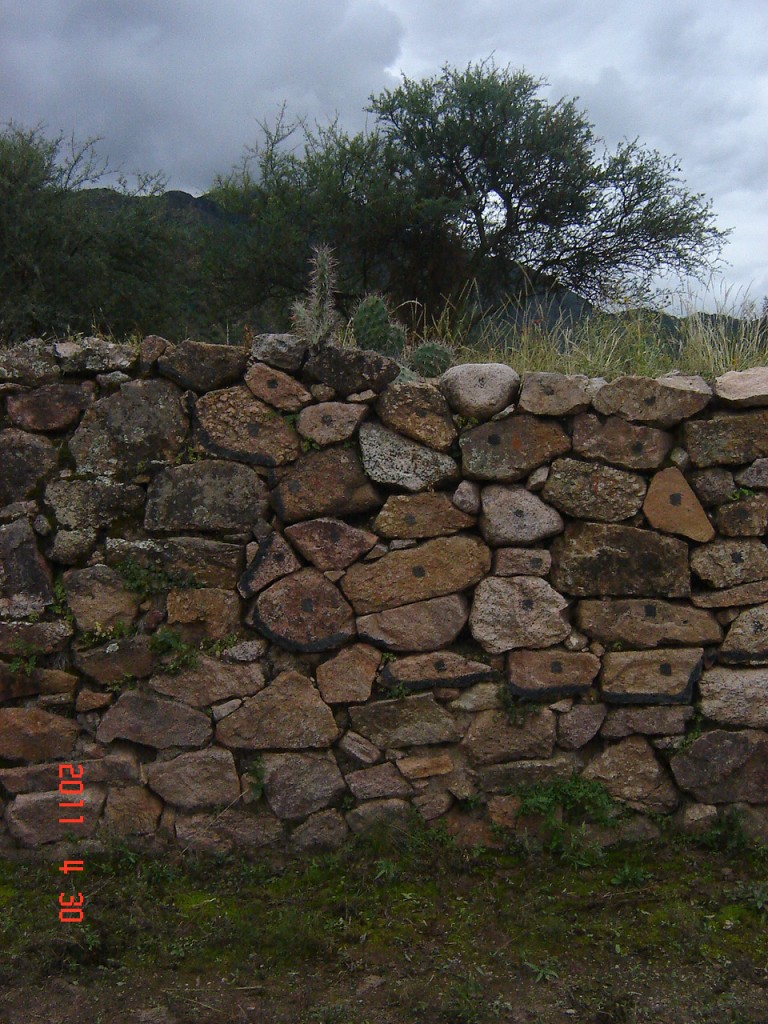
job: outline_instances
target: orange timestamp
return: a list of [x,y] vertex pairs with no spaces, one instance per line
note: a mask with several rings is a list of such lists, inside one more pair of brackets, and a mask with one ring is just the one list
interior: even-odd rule
[[[83,790],[83,765],[61,764],[58,767],[59,814],[59,824],[84,824],[84,814],[76,815],[70,809],[84,809]],[[84,917],[83,906],[84,901],[82,891],[72,896],[60,891],[59,898],[59,920],[63,923],[81,923]],[[66,875],[71,872],[84,871],[84,862],[80,860],[65,860],[58,870]],[[61,816],[62,811],[71,816]]]

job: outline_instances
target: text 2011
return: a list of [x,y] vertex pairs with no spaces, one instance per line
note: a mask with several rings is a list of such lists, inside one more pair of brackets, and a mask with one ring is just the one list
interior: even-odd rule
[[[82,810],[84,806],[83,793],[83,765],[61,764],[58,769],[59,779],[58,789],[59,793],[59,824],[83,825],[84,820],[83,812],[78,815],[69,809]],[[83,895],[81,891],[72,896],[62,892],[59,895],[59,920],[63,923],[81,923],[83,919]],[[58,870],[66,875],[72,872],[84,870],[84,862],[80,860],[65,860]]]

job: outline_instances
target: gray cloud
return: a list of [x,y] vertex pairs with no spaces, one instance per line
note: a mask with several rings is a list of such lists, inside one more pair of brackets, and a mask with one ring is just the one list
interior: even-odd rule
[[236,162],[245,144],[256,141],[259,119],[271,120],[285,100],[289,111],[325,123],[337,113],[348,131],[364,127],[367,96],[393,83],[401,71],[413,77],[436,73],[445,62],[462,67],[493,54],[497,64],[522,68],[549,81],[547,97],[574,96],[611,148],[622,138],[635,138],[667,155],[678,155],[688,188],[713,198],[721,227],[735,226],[727,256],[733,264],[729,279],[759,298],[768,291],[764,238],[768,235],[765,164],[768,147],[768,7],[760,0],[675,0],[616,0],[608,6],[603,0],[452,0],[283,0],[279,3],[221,0],[215,7],[206,0],[24,0],[0,0],[0,121],[45,122],[50,130],[104,136],[103,148],[122,169],[164,170],[172,187],[201,191]]

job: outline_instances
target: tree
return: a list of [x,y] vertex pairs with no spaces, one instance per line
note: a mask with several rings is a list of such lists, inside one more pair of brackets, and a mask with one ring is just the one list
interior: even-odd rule
[[563,286],[599,302],[621,295],[647,296],[652,280],[662,275],[704,276],[710,272],[728,233],[717,230],[709,202],[684,188],[678,163],[629,140],[609,153],[573,99],[549,103],[539,96],[544,83],[524,72],[501,69],[488,60],[461,71],[445,66],[440,75],[418,81],[405,78],[401,86],[369,98],[375,125],[369,130],[349,138],[337,125],[311,130],[301,120],[287,125],[283,111],[274,130],[263,125],[263,144],[249,151],[239,171],[217,182],[213,196],[227,208],[241,212],[250,221],[250,295],[296,294],[303,289],[312,245],[329,244],[337,252],[342,305],[366,290],[382,291],[397,303],[417,299],[436,316],[446,300],[454,301],[474,283],[485,310],[532,292]]
[[608,153],[573,99],[550,104],[537,96],[544,83],[522,71],[512,72],[487,61],[461,71],[445,66],[439,76],[418,81],[405,78],[402,85],[371,99],[370,107],[385,138],[388,161],[396,178],[409,184],[416,206],[433,203],[451,226],[449,244],[461,255],[467,274],[493,297],[559,284],[597,301],[614,298],[617,293],[645,295],[653,278],[667,274],[701,276],[710,272],[728,234],[715,228],[711,205],[702,196],[686,192],[678,163],[629,140]]
[[140,176],[133,190],[123,180],[117,189],[96,189],[108,167],[96,158],[96,140],[66,142],[64,136],[46,137],[40,125],[29,130],[10,122],[0,134],[0,341],[11,342],[35,334],[100,329],[122,334],[149,327],[156,331],[169,324],[168,309],[176,281],[175,238],[150,202],[163,186],[158,176]]

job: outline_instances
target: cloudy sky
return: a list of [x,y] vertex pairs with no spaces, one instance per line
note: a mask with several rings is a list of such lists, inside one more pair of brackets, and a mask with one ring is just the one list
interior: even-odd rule
[[226,172],[258,135],[258,120],[272,120],[284,100],[289,111],[325,123],[335,115],[350,132],[364,127],[367,97],[397,83],[401,73],[417,78],[437,73],[445,62],[459,67],[488,58],[547,80],[546,98],[575,97],[609,147],[628,137],[680,160],[687,187],[712,199],[720,228],[734,229],[724,255],[730,264],[708,289],[706,306],[768,297],[768,4],[761,0],[461,0],[217,0],[9,0],[0,0],[0,123],[44,124],[49,132],[102,137],[101,149],[116,169],[164,172],[169,187],[204,193],[217,172]]

